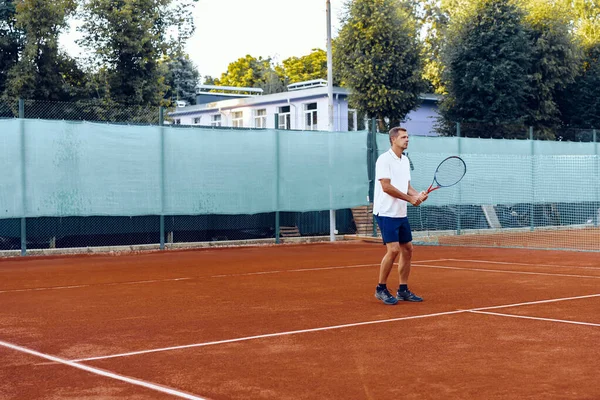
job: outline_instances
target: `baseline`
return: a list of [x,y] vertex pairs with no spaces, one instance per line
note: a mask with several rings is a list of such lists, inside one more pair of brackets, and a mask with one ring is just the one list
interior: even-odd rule
[[[378,263],[360,264],[355,265],[339,266],[316,268],[311,268],[286,270],[262,271],[249,273],[227,274],[214,275],[205,277],[183,277],[163,279],[105,283],[93,284],[72,285],[49,287],[32,288],[22,289],[14,289],[0,290],[0,294],[10,293],[29,292],[55,290],[61,290],[103,286],[131,285],[157,283],[172,282],[188,280],[222,278],[227,278],[245,276],[263,275],[285,273],[289,273],[310,272],[342,269],[361,268],[381,265]],[[435,262],[446,261],[449,259],[436,259],[432,260],[425,260],[422,262]]]
[[[600,267],[581,266],[565,265],[549,264],[525,263],[518,262],[514,262],[494,261],[482,260],[460,259],[448,258],[447,261],[467,262],[476,263],[489,264],[512,265],[518,265],[534,267],[551,267],[564,268],[583,269],[600,270]],[[426,262],[436,262],[434,261],[423,261]]]
[[427,265],[419,263],[412,263],[412,265],[421,268],[444,269],[452,270],[471,271],[487,272],[504,273],[513,274],[534,275],[547,276],[568,277],[581,278],[600,279],[600,276],[586,275],[566,274],[548,273],[538,272],[524,271],[502,270],[493,269],[475,268],[457,267],[437,265]]
[[589,326],[596,326],[600,327],[600,324],[587,322],[574,321],[564,320],[549,318],[538,317],[528,316],[509,314],[490,312],[474,310],[467,310],[467,312],[477,314],[481,314],[497,316],[506,317],[525,319],[544,321],[551,322],[555,322],[571,324]]
[[168,347],[116,354],[71,360],[73,362],[81,362],[108,359],[153,353],[193,348],[224,344],[266,338],[315,332],[370,325],[409,320],[426,318],[486,310],[493,309],[515,307],[527,305],[538,304],[588,298],[600,297],[600,293],[596,294],[564,298],[542,300],[504,305],[476,308],[465,310],[458,310],[436,313],[394,318],[381,320],[367,321],[315,328],[273,333],[216,341]]

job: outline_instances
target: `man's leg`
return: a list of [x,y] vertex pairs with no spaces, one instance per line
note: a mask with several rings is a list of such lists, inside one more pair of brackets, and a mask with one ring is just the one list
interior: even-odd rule
[[398,256],[400,252],[400,246],[398,242],[386,243],[386,253],[381,261],[379,277],[379,284],[386,284],[394,262]]
[[376,289],[375,296],[376,298],[389,305],[395,305],[398,301],[394,296],[390,294],[387,288],[387,280],[391,271],[394,262],[400,252],[399,243],[395,242],[391,243],[386,243],[386,253],[381,261],[379,277],[379,283]]
[[413,250],[413,246],[411,242],[399,244],[399,249],[400,257],[398,265],[399,279],[400,284],[408,284],[411,266],[411,262]]
[[410,275],[413,246],[411,242],[400,244],[400,259],[398,265],[398,269],[400,285],[396,297],[397,301],[402,301],[421,302],[423,299],[411,292],[408,288],[408,280]]

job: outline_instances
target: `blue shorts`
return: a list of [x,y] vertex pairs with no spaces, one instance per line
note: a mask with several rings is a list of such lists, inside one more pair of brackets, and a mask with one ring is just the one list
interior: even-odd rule
[[375,218],[382,234],[383,242],[385,244],[394,242],[407,243],[412,241],[412,235],[408,217],[397,218],[375,215]]

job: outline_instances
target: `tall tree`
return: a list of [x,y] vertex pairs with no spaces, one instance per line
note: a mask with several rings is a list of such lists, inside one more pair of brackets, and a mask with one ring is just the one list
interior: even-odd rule
[[[562,113],[562,119],[565,125],[576,128],[583,128],[600,130],[600,43],[593,45],[588,45],[585,50],[584,61],[580,67],[580,74],[575,78],[574,82],[565,89],[559,98],[559,102]],[[577,140],[577,137],[565,137],[566,139]]]
[[[93,53],[96,69],[105,68],[107,88],[103,92],[109,95],[111,100],[123,103],[146,105],[160,105],[168,88],[165,82],[166,67],[159,62],[174,48],[177,55],[182,43],[193,31],[193,21],[189,18],[181,18],[177,13],[178,6],[186,6],[188,11],[193,0],[106,0],[84,0],[83,9],[83,39],[79,42]],[[167,32],[176,32],[181,34],[174,38],[168,36]]]
[[256,58],[250,55],[247,55],[231,63],[228,66],[227,72],[223,73],[220,78],[214,78],[215,85],[241,87],[262,88],[265,94],[275,93],[285,91],[284,83],[271,66],[271,58],[264,59],[261,57]]
[[440,50],[442,45],[442,41],[449,21],[449,14],[442,9],[440,0],[425,0],[415,6],[415,12],[420,29],[422,33],[423,53],[423,59],[424,63],[423,76],[429,87],[427,91],[442,94],[445,92],[441,77],[443,66],[440,56]]
[[168,72],[166,78],[166,82],[169,87],[166,98],[172,101],[179,100],[185,101],[189,104],[196,104],[196,88],[199,83],[199,73],[195,66],[188,56],[183,55],[167,61]]
[[418,31],[414,16],[410,14],[408,4],[400,0],[352,0],[347,6],[340,31],[335,43],[334,54],[336,68],[342,81],[352,90],[349,101],[352,106],[370,117],[376,117],[379,121],[379,130],[388,130],[390,126],[398,124],[413,109],[419,104],[419,96],[425,87],[422,77],[421,45],[418,39]]
[[76,0],[58,0],[51,2],[40,0],[22,0],[16,6],[16,23],[18,28],[22,29],[24,36],[23,48],[19,60],[8,73],[7,94],[14,97],[18,96],[30,99],[45,100],[71,100],[75,89],[72,85],[77,83],[80,73],[75,62],[67,55],[60,51],[58,44],[59,33],[67,27],[67,18],[75,13],[77,6]]
[[[567,3],[565,8],[571,12],[572,27],[584,54],[578,66],[578,74],[573,83],[567,87],[559,97],[560,108],[562,113],[562,120],[566,126],[578,128],[591,128],[600,129],[600,3],[596,0],[562,0]],[[570,137],[567,135],[566,139],[577,140],[575,136]]]
[[321,49],[313,49],[310,54],[299,57],[291,57],[284,60],[283,59],[282,66],[277,66],[275,69],[282,78],[285,84],[289,84],[316,79],[327,79],[327,52]]
[[[506,123],[522,123],[528,115],[527,102],[530,81],[528,75],[532,62],[531,57],[532,49],[529,38],[529,33],[523,22],[524,15],[522,10],[504,0],[483,0],[474,8],[473,14],[452,20],[442,55],[445,64],[444,79],[448,93],[441,105],[440,110],[447,122],[475,122],[489,125],[488,130],[475,132],[479,136],[503,137],[507,134]],[[494,130],[493,126],[500,127]]]
[[600,0],[561,0],[567,3],[563,9],[572,11],[572,23],[576,34],[580,39],[582,44],[585,49],[590,49],[596,46],[600,41]]
[[215,85],[215,78],[209,75],[205,75],[203,78],[203,80],[202,84],[209,85]]
[[2,0],[0,3],[0,94],[4,93],[8,76],[8,72],[17,62],[21,48],[22,32],[17,26],[16,13],[16,5],[14,0]]
[[573,82],[576,75],[580,56],[578,47],[571,32],[568,14],[564,12],[563,5],[552,0],[537,0],[523,5],[527,12],[526,21],[530,28],[530,39],[532,44],[531,67],[529,74],[531,89],[528,96],[528,110],[529,114],[525,122],[535,128],[538,138],[555,139],[556,129],[561,125],[561,117],[557,100],[560,92]]

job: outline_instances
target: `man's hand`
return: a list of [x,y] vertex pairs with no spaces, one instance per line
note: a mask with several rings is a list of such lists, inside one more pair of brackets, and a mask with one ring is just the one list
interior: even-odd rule
[[414,206],[418,206],[428,198],[428,194],[424,191],[421,191],[418,196],[412,196],[411,203]]

